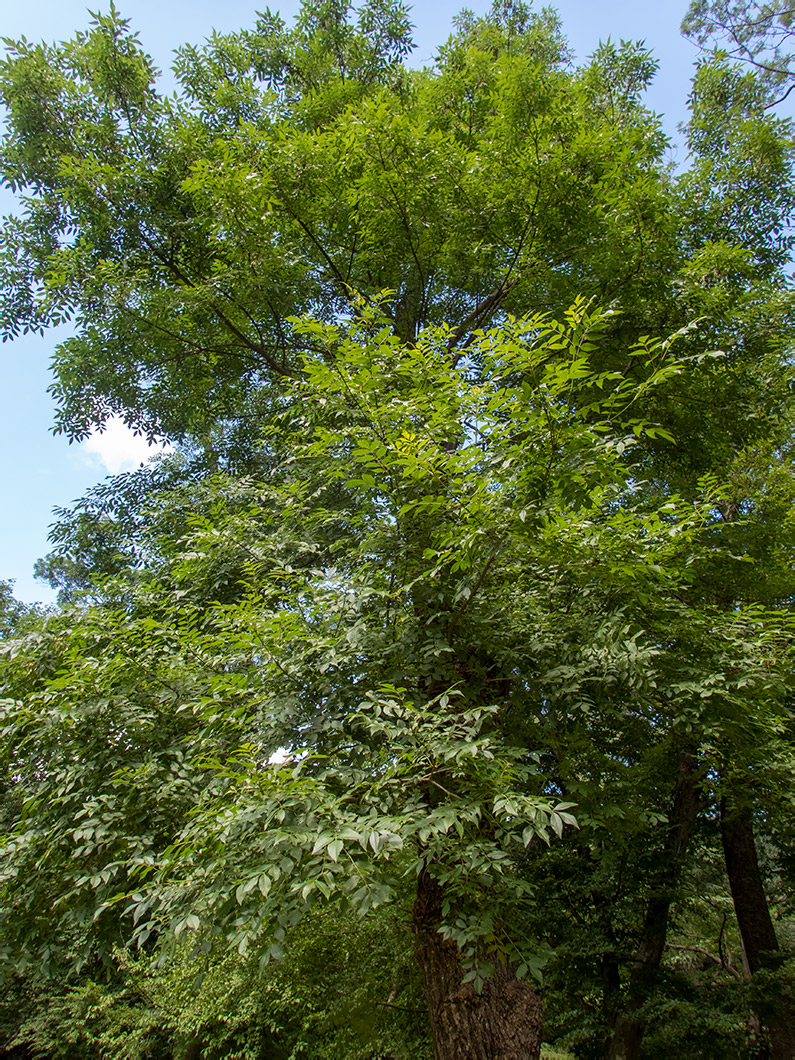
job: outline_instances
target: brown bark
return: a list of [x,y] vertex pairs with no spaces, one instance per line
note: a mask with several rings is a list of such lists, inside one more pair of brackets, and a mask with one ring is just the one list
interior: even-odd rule
[[[778,943],[766,898],[757,856],[751,809],[739,802],[733,803],[725,797],[721,800],[721,830],[726,868],[745,960],[752,977],[761,970],[775,970],[781,959]],[[760,1013],[769,1035],[773,1060],[793,1060],[795,1056],[795,998],[786,996],[776,999],[764,1013]]]
[[184,1060],[201,1060],[201,1054],[202,1052],[200,1039],[196,1038],[192,1038],[188,1044],[184,1056]]
[[679,756],[670,827],[662,858],[662,867],[648,902],[640,943],[634,957],[628,988],[628,999],[615,1021],[612,1035],[605,1052],[606,1060],[635,1060],[639,1057],[646,1024],[639,1011],[651,995],[665,948],[670,908],[701,804],[701,796],[697,775],[697,761],[691,753],[685,752]]
[[721,800],[721,830],[727,873],[743,947],[751,976],[762,968],[769,967],[778,950],[778,944],[765,896],[756,850],[750,811],[746,809],[731,811],[725,797]]
[[422,872],[418,880],[416,899],[413,912],[414,928],[417,937],[416,952],[424,983],[432,1035],[434,1060],[536,1060],[540,1055],[543,1025],[543,1012],[541,998],[528,984],[517,979],[509,962],[499,963],[479,995],[471,983],[463,983],[465,971],[460,950],[455,943],[442,937],[438,931],[441,918],[442,890],[427,872]]

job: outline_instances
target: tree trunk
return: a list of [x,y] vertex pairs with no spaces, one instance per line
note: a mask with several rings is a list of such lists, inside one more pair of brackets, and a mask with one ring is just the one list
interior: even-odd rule
[[437,933],[441,917],[442,889],[430,875],[423,871],[419,877],[413,915],[414,929],[417,936],[416,954],[424,982],[432,1035],[434,1060],[537,1060],[540,1054],[543,1026],[542,1002],[535,989],[517,979],[510,964],[500,962],[479,995],[471,983],[463,983],[464,969],[459,947]]
[[183,1060],[201,1060],[201,1055],[202,1051],[200,1038],[194,1036],[187,1045]]
[[[780,952],[765,894],[755,846],[751,811],[747,806],[732,804],[724,797],[721,801],[721,830],[727,873],[746,963],[752,977],[761,970],[774,970],[780,962]],[[774,1060],[793,1060],[795,1056],[795,998],[785,996],[775,999],[770,1007],[760,1014],[768,1032]]]
[[616,1019],[612,1035],[605,1052],[606,1060],[638,1060],[646,1027],[645,1021],[639,1014],[641,1008],[651,995],[665,948],[670,908],[686,852],[691,839],[700,807],[701,795],[696,773],[697,761],[692,753],[686,752],[679,755],[670,826],[662,858],[662,866],[648,903],[640,943],[633,962],[628,989],[628,1000]]

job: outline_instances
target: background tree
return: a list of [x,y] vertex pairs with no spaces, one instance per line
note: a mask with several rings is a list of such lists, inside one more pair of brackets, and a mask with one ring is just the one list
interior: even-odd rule
[[794,7],[786,0],[758,3],[745,0],[693,0],[682,24],[683,33],[705,48],[709,43],[714,47],[724,48],[730,58],[750,65],[769,94],[771,105],[785,100],[791,91],[794,69],[791,45]]

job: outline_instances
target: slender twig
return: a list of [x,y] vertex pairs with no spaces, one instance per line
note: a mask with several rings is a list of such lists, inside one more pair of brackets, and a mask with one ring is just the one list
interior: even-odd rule
[[670,943],[666,943],[667,948],[678,951],[690,952],[704,956],[714,964],[730,973],[735,978],[739,980],[742,978],[737,970],[731,966],[727,965],[723,960],[702,947],[695,946],[681,945]]

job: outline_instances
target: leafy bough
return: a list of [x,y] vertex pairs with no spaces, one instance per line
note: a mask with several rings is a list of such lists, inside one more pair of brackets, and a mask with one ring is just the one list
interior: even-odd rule
[[[152,933],[166,933],[174,946],[193,931],[197,949],[210,950],[219,932],[243,955],[257,943],[263,963],[282,957],[285,935],[317,901],[335,901],[363,916],[372,908],[410,893],[409,880],[428,870],[445,889],[443,934],[457,943],[474,969],[478,957],[504,946],[508,937],[483,910],[493,904],[505,919],[512,909],[518,919],[532,889],[520,873],[523,851],[536,837],[546,841],[576,823],[570,804],[540,793],[536,758],[519,746],[510,746],[494,727],[496,705],[463,709],[454,689],[428,703],[414,703],[402,689],[386,686],[369,695],[339,728],[339,747],[323,755],[310,754],[296,762],[268,764],[257,746],[242,750],[225,763],[205,763],[212,776],[203,804],[196,808],[177,840],[163,854],[159,865],[140,869],[139,889],[113,898],[103,908],[122,904],[135,923],[134,939],[143,946]],[[525,951],[502,954],[515,959],[521,974],[539,971]],[[477,977],[489,972],[480,962]]]

